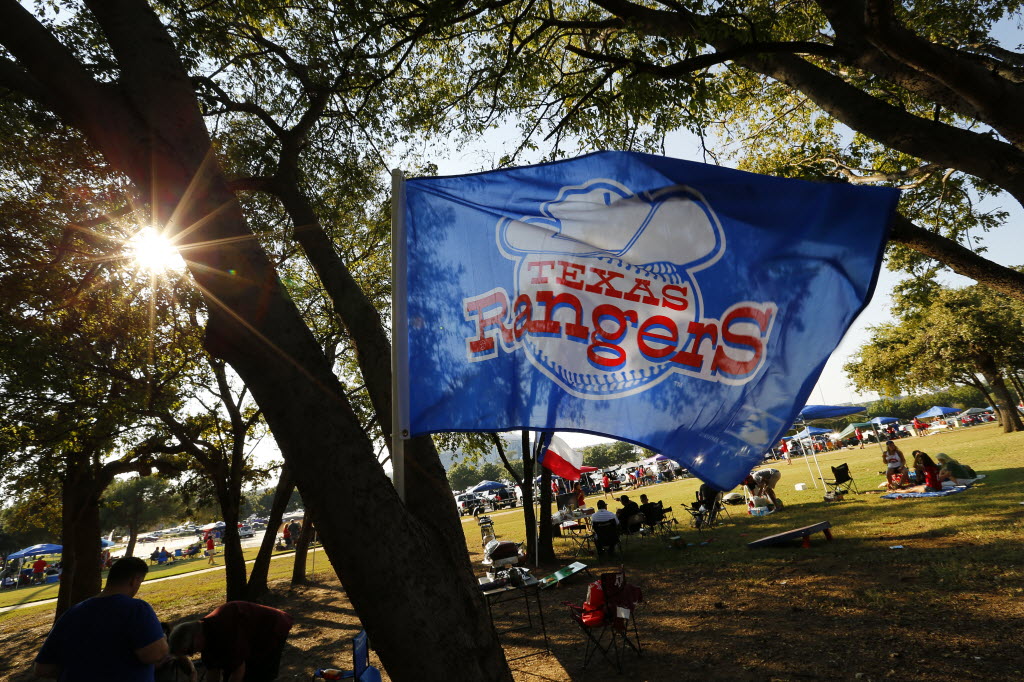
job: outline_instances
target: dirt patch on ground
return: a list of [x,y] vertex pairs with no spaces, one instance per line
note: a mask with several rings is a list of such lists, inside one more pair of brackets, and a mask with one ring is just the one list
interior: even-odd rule
[[[792,548],[769,550],[757,567],[713,561],[714,543],[673,551],[664,546],[635,547],[624,562],[630,581],[641,584],[646,598],[637,618],[644,655],[626,653],[621,677],[608,662],[598,659],[582,671],[582,637],[568,617],[563,601],[582,601],[588,578],[583,574],[540,594],[550,650],[546,652],[540,627],[501,635],[509,658],[533,654],[511,663],[516,680],[822,680],[827,679],[976,680],[1013,680],[1024,675],[1024,655],[1019,644],[1023,614],[1019,587],[1001,586],[989,576],[978,574],[979,590],[947,592],[934,585],[935,574],[924,575],[928,551],[941,555],[941,538],[930,548],[918,539],[913,556],[895,560],[883,553],[884,564],[849,557],[834,543],[817,542],[810,549]],[[316,583],[298,589],[278,580],[268,604],[288,610],[297,620],[286,651],[281,680],[308,680],[313,669],[322,665],[349,666],[349,640],[359,627],[358,619],[336,578],[320,574]],[[7,622],[0,633],[0,650],[4,652],[0,676],[12,680],[33,679],[25,672],[50,625],[49,611]],[[527,618],[518,601],[495,608],[495,625],[500,630],[523,624]],[[217,605],[195,603],[160,615],[170,622],[202,615]],[[671,562],[656,569],[644,565],[647,551],[656,551]]]

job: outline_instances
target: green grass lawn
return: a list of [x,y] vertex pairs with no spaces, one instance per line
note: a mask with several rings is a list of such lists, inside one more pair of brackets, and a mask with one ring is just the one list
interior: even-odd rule
[[[58,583],[10,589],[0,592],[0,608],[56,598],[58,593]],[[210,568],[206,557],[200,555],[199,557],[185,560],[179,560],[172,563],[160,566],[151,566],[147,575],[147,580],[151,580],[168,577]],[[254,560],[260,547],[243,548],[243,555],[246,561]],[[223,557],[222,550],[218,547],[217,566],[223,568]],[[104,581],[106,576],[106,570],[102,573]],[[275,555],[283,552],[274,551]]]
[[[681,537],[695,546],[689,550],[669,550],[666,543],[656,538],[628,538],[625,549],[627,560],[659,569],[677,565],[684,555],[686,563],[757,562],[790,555],[790,549],[747,550],[746,543],[757,538],[825,520],[831,521],[834,535],[842,540],[835,551],[871,554],[902,544],[907,552],[915,546],[915,539],[941,540],[942,546],[971,543],[970,556],[955,556],[944,550],[935,550],[934,561],[928,562],[928,572],[947,581],[976,569],[986,574],[1002,575],[1021,571],[1003,561],[996,562],[1002,567],[977,569],[978,564],[989,563],[1005,552],[1007,544],[1018,545],[1021,529],[1019,502],[1024,501],[1024,467],[1016,465],[1018,454],[1024,452],[1024,434],[1003,434],[994,423],[924,437],[903,439],[897,442],[909,461],[911,450],[920,449],[933,456],[943,451],[987,476],[972,490],[942,498],[907,500],[882,500],[878,485],[886,483],[879,445],[818,455],[822,476],[832,478],[831,467],[845,462],[863,495],[848,495],[843,502],[824,503],[824,490],[814,460],[810,459],[811,476],[804,458],[795,458],[789,466],[783,460],[769,465],[783,472],[775,493],[785,502],[785,511],[762,517],[749,517],[744,506],[727,507],[731,515],[722,526],[701,535],[689,525],[690,518],[683,508],[694,500],[700,481],[690,478],[625,492],[636,500],[641,492],[673,509]],[[498,538],[522,543],[525,539],[521,509],[491,515]],[[464,519],[463,526],[471,554],[482,551],[479,530],[473,519]],[[554,544],[561,563],[571,562],[574,548],[570,540],[556,538]],[[588,507],[605,497],[601,494],[587,497]],[[794,490],[797,483],[807,484],[807,491]],[[609,498],[610,511],[620,506]],[[820,534],[814,537],[815,542],[824,542]]]

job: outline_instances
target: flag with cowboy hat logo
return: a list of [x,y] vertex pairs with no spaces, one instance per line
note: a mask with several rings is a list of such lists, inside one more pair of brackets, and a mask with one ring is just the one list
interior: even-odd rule
[[731,488],[785,431],[811,391],[827,359],[872,292],[898,190],[783,179],[651,155],[605,151],[566,161],[463,176],[407,180],[403,206],[405,267],[395,288],[407,309],[395,328],[408,352],[399,362],[403,425],[413,435],[444,431],[558,430],[590,432],[636,443],[669,456],[718,487]]

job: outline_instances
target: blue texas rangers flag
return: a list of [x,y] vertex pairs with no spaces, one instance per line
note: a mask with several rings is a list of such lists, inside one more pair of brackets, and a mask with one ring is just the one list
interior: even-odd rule
[[825,363],[873,290],[891,215],[899,195],[897,190],[783,179],[638,153],[601,152],[566,161],[470,175],[407,180],[400,200],[396,292],[407,313],[395,319],[396,349],[408,348],[398,359],[400,426],[413,435],[444,431],[556,430],[586,432],[633,442],[671,457],[716,487],[732,488],[786,430],[811,391]]

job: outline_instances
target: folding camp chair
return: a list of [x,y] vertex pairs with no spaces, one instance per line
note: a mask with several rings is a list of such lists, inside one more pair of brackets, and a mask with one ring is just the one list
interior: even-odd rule
[[313,673],[311,680],[330,680],[351,679],[357,682],[382,682],[379,670],[369,664],[369,643],[366,631],[362,630],[352,639],[353,659],[353,670],[343,670],[331,668],[320,668]]
[[677,521],[669,515],[673,512],[672,507],[664,508],[662,501],[655,502],[650,502],[641,506],[642,511],[645,517],[644,524],[645,531],[649,534],[667,533],[670,526]]
[[720,518],[723,513],[728,514],[722,501],[723,492],[704,482],[699,488],[696,495],[696,501],[688,507],[684,507],[691,517],[691,526],[700,531],[716,527],[720,522]]
[[621,553],[622,548],[621,537],[619,533],[618,523],[613,519],[600,522],[591,522],[593,532],[590,539],[594,544],[599,557],[603,555],[607,549],[609,556],[615,556],[615,551],[617,547]]
[[828,491],[832,493],[833,497],[837,497],[851,490],[858,494],[860,493],[854,480],[851,476],[847,462],[840,465],[831,467],[834,479],[822,479]]
[[642,651],[634,612],[643,599],[640,588],[627,584],[623,569],[615,572],[603,574],[598,582],[590,585],[586,602],[582,606],[565,602],[571,617],[584,635],[585,643],[583,666],[584,670],[598,652],[621,673],[622,669],[622,652],[629,648],[642,656]]

